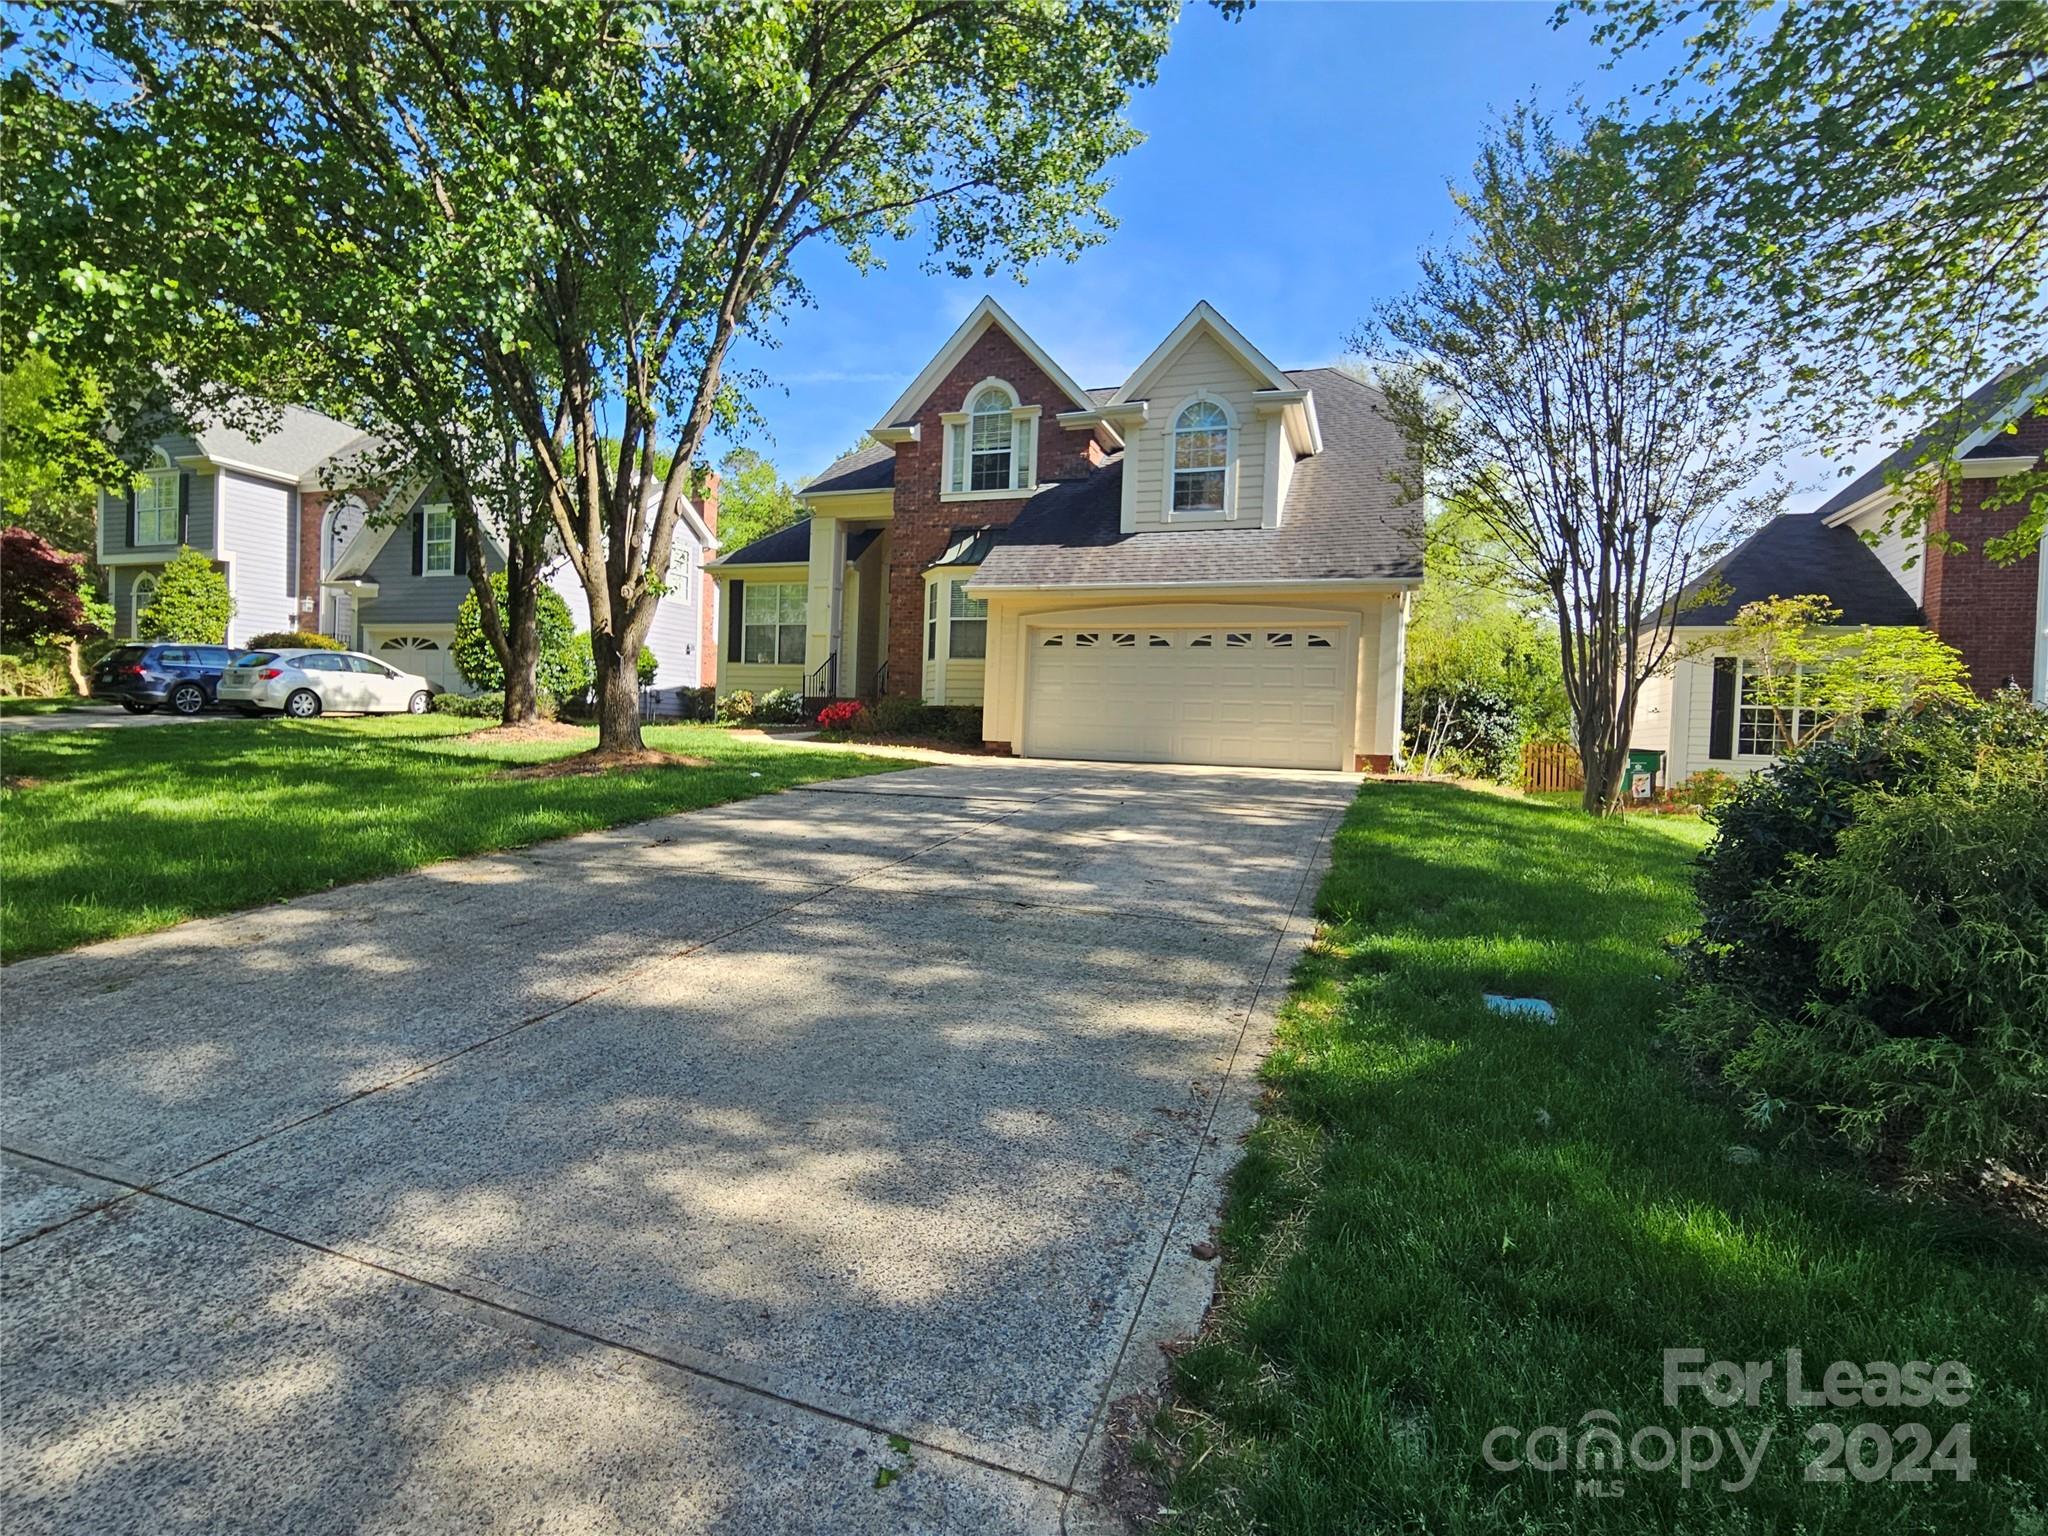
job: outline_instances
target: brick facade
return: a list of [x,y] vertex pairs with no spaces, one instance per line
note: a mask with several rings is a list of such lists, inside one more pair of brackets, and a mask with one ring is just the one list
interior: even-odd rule
[[924,570],[948,546],[952,529],[1006,525],[1018,515],[1028,498],[1021,496],[987,500],[941,501],[944,428],[940,416],[963,409],[969,390],[987,378],[999,378],[1017,392],[1020,404],[1041,406],[1037,446],[1037,477],[1040,482],[1080,478],[1104,460],[1093,432],[1064,430],[1054,418],[1060,413],[1088,408],[1091,402],[1072,400],[999,326],[990,325],[916,409],[919,439],[896,447],[888,584],[889,620],[889,692],[920,696],[924,655]]
[[[1922,605],[1930,629],[1961,653],[1975,691],[1987,695],[2011,681],[2027,689],[2033,677],[2041,551],[2013,564],[1997,565],[1984,558],[1984,543],[2014,529],[2024,509],[2017,506],[1986,508],[1985,501],[1996,497],[2001,481],[1995,478],[1965,478],[1939,492],[1929,520],[1930,535],[1948,534],[1966,547],[1959,551],[1942,550],[1929,540]],[[2003,456],[2048,453],[2048,416],[2031,413],[2021,418],[2017,433],[1995,438],[1986,451]]]
[[[297,575],[293,591],[298,604],[298,629],[317,633],[322,617],[322,524],[333,493],[302,489],[299,498],[297,549]],[[310,611],[304,606],[309,597],[312,603]]]

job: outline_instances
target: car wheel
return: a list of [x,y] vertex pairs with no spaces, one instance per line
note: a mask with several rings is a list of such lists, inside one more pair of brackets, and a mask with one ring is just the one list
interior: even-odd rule
[[284,707],[286,715],[296,719],[311,719],[320,715],[322,706],[319,696],[310,689],[298,689],[288,696]]
[[168,702],[173,711],[182,716],[198,715],[205,707],[207,702],[206,690],[194,683],[187,683],[178,686],[172,690]]
[[423,715],[431,711],[432,697],[429,691],[421,690],[411,696],[408,706],[408,712],[415,715]]
[[121,704],[123,709],[129,713],[139,715],[148,713],[153,709],[151,705],[130,700],[122,700]]

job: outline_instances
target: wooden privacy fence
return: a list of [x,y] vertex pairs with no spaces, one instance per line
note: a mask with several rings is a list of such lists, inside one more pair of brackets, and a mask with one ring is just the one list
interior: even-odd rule
[[1574,747],[1564,742],[1527,742],[1522,747],[1520,785],[1525,792],[1560,791],[1576,791],[1583,788],[1584,780],[1580,762]]

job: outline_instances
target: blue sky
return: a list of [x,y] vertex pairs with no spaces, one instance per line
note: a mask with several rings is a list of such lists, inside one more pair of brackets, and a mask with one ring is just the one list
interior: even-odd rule
[[815,251],[803,271],[817,305],[789,316],[779,348],[738,359],[767,371],[772,383],[757,396],[771,440],[752,442],[791,477],[814,472],[860,438],[985,291],[994,295],[1084,386],[1118,384],[1198,299],[1206,298],[1283,368],[1330,364],[1373,304],[1411,282],[1417,249],[1452,228],[1446,180],[1465,176],[1488,118],[1524,96],[1561,109],[1581,94],[1597,104],[1616,99],[1650,67],[1632,59],[1626,74],[1607,69],[1583,19],[1553,30],[1550,3],[1315,3],[1269,0],[1232,24],[1205,4],[1190,4],[1153,88],[1137,98],[1132,116],[1148,140],[1117,165],[1109,206],[1120,227],[1078,261],[1037,267],[1022,287],[1004,278],[959,282],[922,273],[917,247],[892,250],[887,269],[861,277],[833,251]]

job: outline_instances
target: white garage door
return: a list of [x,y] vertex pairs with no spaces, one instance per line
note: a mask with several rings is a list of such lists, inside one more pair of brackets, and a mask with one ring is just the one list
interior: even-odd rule
[[452,633],[367,630],[365,636],[371,655],[400,670],[416,674],[448,690],[465,693],[472,691],[456,669],[452,652]]
[[1344,626],[1305,627],[1278,621],[1238,628],[1028,629],[1029,676],[1022,751],[1031,756],[1332,769],[1350,767],[1351,716],[1350,631]]

